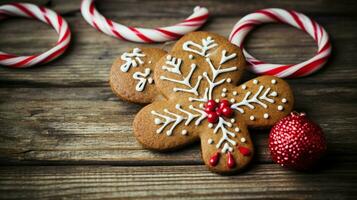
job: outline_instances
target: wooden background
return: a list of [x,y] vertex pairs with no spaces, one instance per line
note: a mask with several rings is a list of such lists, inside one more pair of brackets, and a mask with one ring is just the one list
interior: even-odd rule
[[[97,3],[98,10],[116,21],[129,25],[151,27],[172,24],[189,15],[196,4],[208,7],[211,13],[210,21],[201,29],[228,36],[234,24],[243,16],[258,9],[272,7],[295,9],[312,17],[325,27],[331,36],[333,47],[333,55],[328,64],[316,74],[305,78],[288,80],[294,90],[296,98],[296,110],[304,111],[324,128],[328,143],[328,153],[316,171],[308,173],[288,171],[271,162],[267,148],[268,131],[251,131],[258,152],[250,168],[235,176],[222,176],[209,172],[205,167],[200,157],[199,145],[194,145],[178,152],[164,154],[145,150],[138,144],[132,134],[131,122],[141,106],[121,101],[111,91],[108,85],[108,74],[113,59],[121,53],[137,44],[117,40],[98,32],[87,24],[82,17],[79,10],[80,1],[64,1],[34,0],[29,2],[47,6],[62,14],[70,24],[73,35],[71,47],[60,59],[40,67],[18,70],[0,67],[0,198],[7,199],[18,198],[45,199],[101,199],[105,198],[142,199],[185,199],[189,197],[196,199],[256,199],[267,198],[318,199],[357,199],[357,95],[356,44],[357,34],[356,1],[311,0],[291,1],[282,0],[262,2],[257,0],[223,1],[189,1],[173,0],[131,1],[127,0],[115,1],[103,0]],[[265,25],[252,33],[247,45],[250,51],[259,58],[270,62],[283,63],[301,62],[314,54],[316,47],[312,39],[298,30],[282,25]],[[20,54],[32,54],[44,51],[55,43],[58,35],[45,24],[30,19],[3,20],[0,24],[0,50]],[[147,46],[170,47],[170,43]],[[246,73],[244,80],[252,78],[253,74]]]

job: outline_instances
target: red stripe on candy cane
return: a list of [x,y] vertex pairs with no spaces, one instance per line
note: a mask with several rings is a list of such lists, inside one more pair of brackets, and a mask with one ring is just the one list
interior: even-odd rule
[[[189,32],[195,31],[203,25],[207,20],[209,16],[208,10],[203,7],[195,7],[193,14],[186,19],[177,24],[165,27],[151,28],[153,29],[126,26],[115,22],[106,18],[97,11],[95,7],[94,0],[82,0],[81,7],[81,11],[82,15],[87,22],[92,26],[99,31],[111,36],[124,40],[135,42],[146,43],[163,42],[176,39]],[[107,29],[109,25],[110,29]]]
[[[234,27],[230,35],[229,40],[234,44],[242,48],[247,61],[250,65],[249,70],[255,73],[261,74],[274,75],[274,76],[292,78],[306,76],[320,69],[327,61],[331,53],[331,45],[325,29],[316,22],[305,15],[294,11],[289,11],[282,9],[273,8],[267,9],[259,10],[242,18]],[[318,46],[318,51],[315,56],[302,63],[285,65],[283,64],[279,65],[266,63],[255,58],[246,51],[243,46],[244,39],[248,34],[256,25],[270,22],[275,22],[287,24],[298,28],[312,36]],[[259,22],[257,23],[252,23],[251,20]]]
[[31,18],[42,21],[48,24],[55,29],[58,34],[59,34],[59,38],[55,46],[43,53],[37,55],[25,56],[19,56],[3,52],[0,51],[0,65],[4,65],[9,67],[18,68],[23,68],[45,63],[49,62],[64,53],[68,46],[71,38],[71,33],[68,25],[66,21],[60,16],[53,11],[44,7],[40,7],[33,4],[23,3],[13,3],[0,6],[0,13],[7,16],[7,17],[18,16]]

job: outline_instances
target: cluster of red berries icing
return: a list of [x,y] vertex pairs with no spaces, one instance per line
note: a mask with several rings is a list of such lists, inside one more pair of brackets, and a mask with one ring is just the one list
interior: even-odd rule
[[207,113],[207,119],[209,123],[215,123],[218,121],[219,117],[230,117],[233,115],[233,111],[230,106],[230,102],[224,98],[217,103],[216,101],[212,100],[208,100],[206,104],[205,105],[204,111]]

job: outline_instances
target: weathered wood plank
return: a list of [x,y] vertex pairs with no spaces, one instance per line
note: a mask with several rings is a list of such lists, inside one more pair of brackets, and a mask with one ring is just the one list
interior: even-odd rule
[[[0,73],[1,86],[21,85],[27,87],[42,85],[67,87],[84,86],[102,86],[107,84],[110,67],[115,57],[127,49],[139,45],[137,44],[120,41],[100,33],[85,23],[81,17],[77,16],[68,18],[73,30],[73,39],[71,47],[67,53],[59,59],[44,66],[23,70],[15,70],[2,67]],[[298,82],[312,83],[321,82],[356,82],[357,76],[355,65],[354,53],[357,47],[353,43],[356,37],[357,29],[357,19],[349,17],[339,17],[323,16],[316,19],[328,28],[327,29],[332,37],[334,50],[332,59],[326,67],[313,76],[296,80]],[[312,40],[306,35],[297,30],[281,25],[268,25],[254,32],[248,43],[248,47],[253,54],[264,60],[277,63],[288,63],[299,62],[311,57],[316,48]],[[42,23],[25,20],[17,20],[18,26],[14,26],[14,21],[10,20],[0,23],[0,35],[7,40],[0,40],[0,49],[10,52],[22,54],[27,53],[37,53],[45,50],[56,42],[56,34]],[[215,17],[203,30],[216,32],[223,35],[228,35],[233,25],[238,19],[230,18],[219,18]],[[174,23],[176,19],[166,18],[153,19],[141,18],[139,19],[127,19],[126,23],[140,21],[147,25],[156,25],[162,22]],[[29,34],[27,30],[35,30],[40,34]],[[165,44],[157,44],[152,46],[161,47]],[[18,27],[23,27],[19,31]]]
[[[0,95],[0,139],[1,143],[0,154],[3,158],[2,164],[7,164],[19,161],[26,161],[21,164],[34,163],[68,162],[73,164],[90,163],[113,163],[121,165],[130,163],[134,165],[161,164],[170,165],[179,163],[184,164],[202,164],[198,145],[176,153],[160,154],[144,150],[136,141],[132,134],[131,123],[140,106],[118,100],[112,93],[109,87],[85,87],[83,88],[0,88]],[[293,84],[297,100],[296,109],[300,111],[305,111],[322,126],[328,139],[330,150],[329,160],[354,160],[357,155],[357,141],[355,137],[355,131],[357,127],[357,122],[355,102],[357,101],[357,92],[353,85],[344,84],[340,85],[331,84],[319,85],[309,85]],[[267,131],[254,131],[253,135],[257,148],[257,163],[271,162],[267,150]]]
[[279,166],[270,164],[255,166],[245,172],[235,176],[222,176],[210,172],[203,166],[156,166],[146,167],[82,166],[75,167],[71,166],[21,167],[0,167],[0,197],[6,199],[90,199],[117,198],[128,199],[185,199],[189,198],[196,199],[260,199],[264,198],[285,199],[355,199],[357,195],[355,188],[357,183],[357,163],[343,164],[336,163],[313,173],[301,173],[283,170]]
[[[188,0],[184,1],[176,0],[170,0],[169,4],[166,0],[136,1],[101,0],[96,2],[96,5],[101,12],[108,16],[118,20],[123,18],[140,16],[153,18],[156,17],[166,17],[183,18],[187,16],[191,13],[194,6],[198,5],[207,7],[213,17],[220,16],[228,17],[248,14],[258,9],[276,7],[281,7],[287,9],[291,9],[306,13],[310,15],[355,15],[355,11],[356,5],[355,1],[347,0],[340,1],[316,0],[285,1],[283,0],[270,1],[248,0],[235,1],[227,0],[216,1],[214,0]],[[29,0],[25,1],[49,7],[65,15],[72,14],[78,11],[81,0],[73,0],[63,3],[63,0]],[[14,0],[3,0],[2,3],[9,2],[14,2]],[[23,0],[15,0],[19,2],[23,2]]]

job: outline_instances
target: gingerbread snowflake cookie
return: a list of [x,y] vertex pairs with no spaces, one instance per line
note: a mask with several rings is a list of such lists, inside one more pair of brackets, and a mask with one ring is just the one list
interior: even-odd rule
[[[162,94],[163,98],[155,100],[140,111],[135,118],[133,126],[135,136],[144,147],[160,151],[180,148],[200,139],[203,159],[210,170],[220,173],[231,173],[243,168],[251,161],[254,153],[253,144],[248,132],[248,127],[258,128],[271,126],[277,121],[288,114],[292,109],[294,101],[291,89],[284,80],[271,76],[261,76],[240,85],[238,83],[244,71],[245,62],[241,50],[223,37],[212,33],[202,32],[193,32],[182,37],[174,46],[171,51],[156,62],[153,76],[158,96]],[[130,102],[136,99],[129,97]]]
[[110,84],[112,89],[114,93],[123,99],[129,101],[139,103],[149,103],[153,101],[157,94],[156,88],[154,84],[154,69],[156,61],[166,54],[166,52],[160,49],[154,48],[134,48],[124,53],[118,58],[117,58],[112,66],[110,74]]

